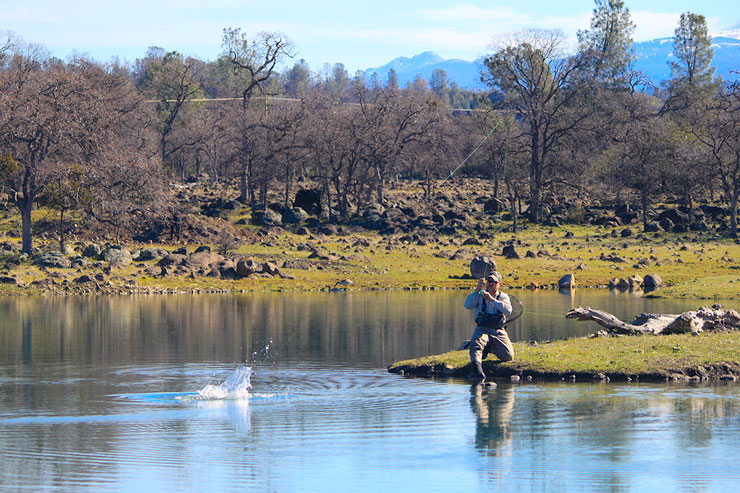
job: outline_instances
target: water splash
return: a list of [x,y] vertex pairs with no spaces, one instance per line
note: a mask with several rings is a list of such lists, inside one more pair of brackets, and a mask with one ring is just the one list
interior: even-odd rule
[[252,352],[251,357],[253,363],[261,362],[274,361],[277,355],[278,354],[272,351],[273,342],[272,338],[269,338],[264,346],[260,350]]
[[217,385],[209,384],[198,392],[198,399],[205,399],[214,400],[231,399],[237,400],[248,398],[251,387],[251,380],[252,368],[241,364],[226,380]]

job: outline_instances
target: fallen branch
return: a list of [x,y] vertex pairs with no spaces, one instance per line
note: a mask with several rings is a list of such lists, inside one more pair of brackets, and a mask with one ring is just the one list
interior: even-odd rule
[[740,330],[740,315],[736,310],[725,309],[720,305],[715,305],[711,308],[702,307],[697,311],[688,311],[679,315],[671,314],[642,314],[629,323],[623,322],[615,316],[605,311],[589,307],[578,307],[568,311],[565,318],[583,321],[594,321],[613,334],[633,335],[638,334],[648,334],[653,335],[679,333],[690,333],[695,334],[705,331],[717,331]]

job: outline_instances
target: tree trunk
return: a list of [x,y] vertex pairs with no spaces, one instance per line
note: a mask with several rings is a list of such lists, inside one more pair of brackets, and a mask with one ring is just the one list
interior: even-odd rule
[[248,199],[248,193],[247,174],[246,167],[243,167],[239,177],[239,184],[240,194],[238,200],[240,202],[243,204],[247,203]]
[[18,204],[21,213],[22,225],[22,252],[31,255],[33,247],[32,236],[32,225],[31,214],[33,202],[32,199],[24,197]]
[[382,205],[384,202],[384,187],[383,172],[381,171],[381,167],[376,165],[375,167],[377,184],[376,182],[376,188],[378,203]]
[[60,251],[63,252],[65,243],[64,240],[64,218],[65,208],[60,206],[59,232],[59,239]]
[[641,334],[652,335],[678,333],[697,333],[705,331],[740,330],[740,315],[736,310],[725,309],[720,305],[715,305],[711,308],[702,307],[697,311],[688,311],[679,315],[669,314],[642,314],[630,323],[623,322],[615,316],[607,312],[589,307],[578,307],[568,311],[565,318],[583,321],[594,321],[614,334],[630,335]]
[[737,227],[737,220],[738,198],[738,193],[739,191],[737,187],[735,187],[732,194],[730,208],[731,213],[730,220],[731,234],[733,238],[737,238],[738,234]]
[[641,193],[641,205],[642,211],[643,227],[643,231],[647,231],[647,193],[643,190]]

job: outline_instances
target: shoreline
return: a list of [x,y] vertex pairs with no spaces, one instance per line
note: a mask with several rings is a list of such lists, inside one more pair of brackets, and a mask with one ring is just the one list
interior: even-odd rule
[[[648,382],[671,381],[738,381],[740,373],[740,331],[705,333],[695,336],[688,334],[678,334],[654,336],[642,336],[574,338],[533,344],[521,342],[514,343],[516,356],[514,361],[503,363],[492,357],[483,361],[483,370],[489,378],[506,378],[516,381],[542,380],[547,381],[641,381]],[[435,378],[466,378],[474,371],[467,351],[452,351],[447,353],[396,362],[388,366],[388,372],[408,376]]]

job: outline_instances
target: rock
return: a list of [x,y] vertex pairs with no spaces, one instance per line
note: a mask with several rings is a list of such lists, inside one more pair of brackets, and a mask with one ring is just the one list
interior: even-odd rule
[[621,230],[620,235],[622,237],[629,237],[633,236],[634,233],[633,232],[630,228],[625,228]]
[[593,220],[592,223],[594,225],[608,227],[614,227],[623,225],[622,221],[618,217],[614,216],[603,216]]
[[473,237],[469,237],[463,242],[463,246],[470,245],[480,246],[484,244],[477,238]]
[[91,258],[98,258],[102,252],[100,245],[93,243],[86,246],[83,251],[83,256]]
[[491,198],[485,202],[483,206],[483,210],[488,213],[496,214],[506,209],[502,201],[496,198]]
[[526,258],[538,258],[538,257],[537,253],[533,252],[532,250],[528,250],[525,255]]
[[654,221],[649,221],[645,226],[644,230],[646,233],[651,232],[655,233],[665,230],[658,223]]
[[641,287],[643,283],[643,278],[636,274],[631,276],[627,279],[630,288],[634,288]]
[[642,269],[648,267],[652,264],[652,261],[648,258],[644,258],[640,260],[632,267],[639,269]]
[[647,274],[643,280],[643,284],[645,288],[650,288],[652,289],[660,287],[662,285],[662,281],[661,277],[657,274]]
[[282,226],[282,215],[277,212],[270,209],[264,210],[261,220],[261,224],[268,227],[273,226]]
[[708,205],[700,205],[699,208],[703,213],[709,216],[714,220],[726,214],[728,212],[724,208],[717,206]]
[[299,207],[293,207],[292,209],[288,209],[284,212],[283,217],[283,222],[290,224],[299,224],[303,222],[308,219],[309,215],[305,210]]
[[215,217],[227,215],[229,212],[237,210],[241,208],[242,204],[233,199],[227,199],[219,198],[214,201],[207,203],[201,207],[203,214],[209,217]]
[[496,262],[492,258],[485,256],[475,256],[470,263],[470,268],[471,276],[476,279],[484,278],[486,274],[497,270]]
[[268,274],[272,276],[280,275],[280,271],[278,267],[275,263],[271,262],[267,261],[269,262],[264,262],[262,263],[260,268],[260,272]]
[[617,256],[618,255],[606,255],[602,253],[599,258],[599,260],[605,261],[613,263],[621,263],[626,262],[626,260]]
[[92,278],[87,275],[83,275],[73,280],[73,282],[78,283],[78,284],[92,282],[93,280],[93,278]]
[[211,250],[210,246],[204,245],[202,245],[198,247],[197,248],[194,252],[194,254],[200,253],[203,252],[211,252]]
[[572,274],[567,274],[563,276],[558,280],[558,287],[564,289],[569,288],[567,289],[572,289],[576,287],[575,276]]
[[230,259],[226,259],[219,262],[214,270],[218,272],[218,276],[222,279],[234,279],[239,278],[236,269],[236,263]]
[[185,247],[180,247],[178,248],[172,252],[173,254],[186,256],[188,255],[187,248]]
[[668,219],[673,225],[686,223],[688,220],[688,216],[680,212],[676,209],[666,209],[659,214],[656,219],[661,223],[664,219]]
[[156,265],[164,267],[175,265],[182,265],[185,261],[187,257],[186,255],[178,253],[173,253],[166,256],[159,260]]
[[110,266],[114,268],[121,268],[125,267],[130,264],[133,260],[131,254],[127,249],[119,247],[110,247],[103,252],[103,260],[109,263]]
[[708,225],[703,221],[698,220],[690,224],[689,229],[692,231],[697,232],[701,232],[708,231],[709,229]]
[[451,260],[464,260],[471,257],[473,253],[469,250],[460,248],[462,249],[459,249],[448,258]]
[[337,235],[338,231],[336,226],[332,224],[324,224],[319,227],[318,230],[319,233],[329,236],[332,236]]
[[76,255],[70,259],[71,265],[74,267],[85,267],[90,264],[90,262],[88,258],[80,255]]
[[[446,222],[446,220],[443,215],[436,213],[430,217],[430,220],[434,225],[439,226],[443,226]],[[421,226],[422,225],[430,225],[427,223],[421,224],[421,223],[420,219],[416,224]]]
[[34,258],[34,264],[42,267],[63,268],[71,268],[71,263],[61,252],[57,251],[49,251],[51,252],[46,252]]
[[8,284],[19,285],[20,283],[18,279],[14,277],[10,276],[0,276],[0,284]]
[[252,258],[240,258],[236,263],[236,272],[239,277],[247,277],[259,271],[260,265]]
[[192,254],[185,259],[185,265],[197,270],[209,270],[225,259],[221,255],[215,254],[209,251],[195,251],[197,252]]
[[152,260],[164,257],[170,254],[166,249],[157,247],[153,247],[151,248],[146,248],[140,251],[138,256],[134,259],[137,261],[145,261]]
[[73,248],[70,245],[66,244],[62,247],[62,253],[65,255],[71,255],[75,253]]
[[299,208],[311,215],[320,215],[322,211],[321,200],[322,193],[320,189],[299,189],[296,193],[295,199],[293,205],[295,208]]
[[516,248],[514,245],[505,245],[502,251],[502,254],[505,258],[510,259],[520,259],[521,257]]
[[674,225],[671,231],[674,233],[684,233],[688,231],[688,226],[682,223],[680,223]]
[[617,215],[617,217],[623,222],[621,223],[626,225],[631,223],[637,220],[639,216],[640,215],[636,212],[624,212]]
[[310,262],[306,261],[296,260],[287,260],[283,262],[282,268],[289,269],[312,270],[313,266]]
[[352,245],[354,247],[370,247],[371,245],[370,241],[363,237],[361,237],[356,239]]

